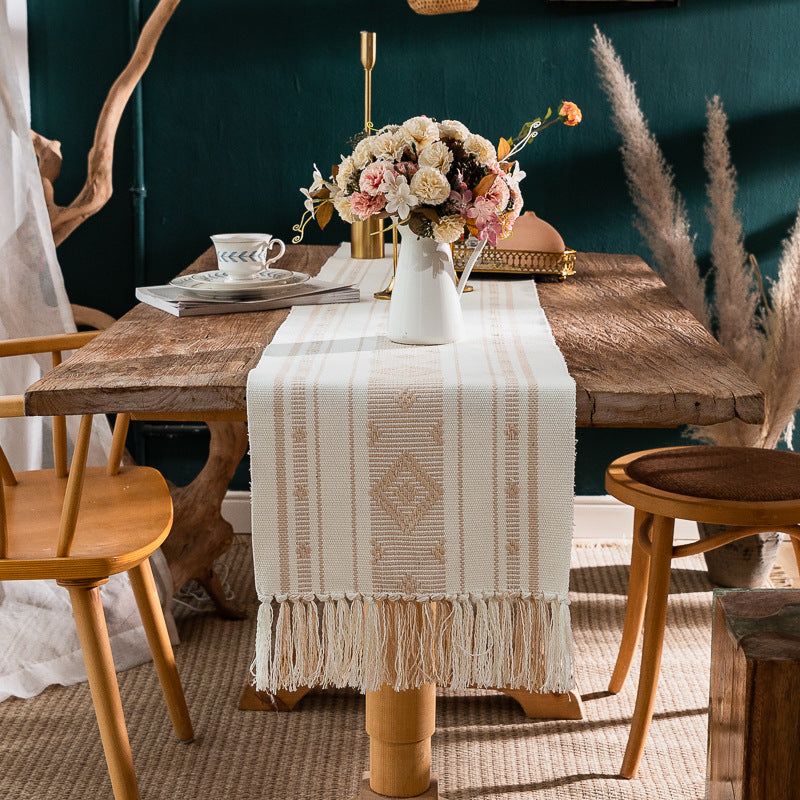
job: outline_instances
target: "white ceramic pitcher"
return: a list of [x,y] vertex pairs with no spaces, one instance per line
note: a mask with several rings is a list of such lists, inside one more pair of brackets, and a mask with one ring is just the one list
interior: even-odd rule
[[483,242],[476,249],[457,286],[450,245],[419,237],[406,226],[398,226],[401,238],[397,267],[391,296],[387,334],[390,340],[403,344],[430,345],[444,344],[458,340],[464,334],[460,298],[469,273],[483,248]]

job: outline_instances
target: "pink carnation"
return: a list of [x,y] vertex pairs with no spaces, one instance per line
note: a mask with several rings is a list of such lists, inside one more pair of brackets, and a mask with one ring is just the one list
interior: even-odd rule
[[513,210],[516,216],[520,214],[523,207],[523,198],[519,187],[514,182],[510,186],[511,197],[513,204]]
[[387,162],[381,161],[377,161],[368,165],[362,172],[359,181],[359,187],[361,192],[373,196],[380,194],[380,187],[383,181],[384,173],[391,167]]
[[363,221],[369,217],[383,210],[386,204],[386,196],[382,193],[372,196],[364,192],[355,192],[350,198],[352,212]]
[[485,196],[495,204],[498,211],[503,211],[508,205],[510,198],[510,193],[508,185],[503,177],[498,176]]

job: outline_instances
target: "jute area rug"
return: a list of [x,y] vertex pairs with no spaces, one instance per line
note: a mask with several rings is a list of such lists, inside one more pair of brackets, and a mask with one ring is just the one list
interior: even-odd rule
[[[620,696],[609,696],[605,690],[619,643],[627,579],[628,552],[624,546],[591,546],[573,548],[571,588],[577,675],[587,718],[581,721],[531,721],[510,698],[491,692],[440,693],[432,767],[440,774],[440,791],[450,800],[538,800],[703,799],[704,795],[710,641],[711,589],[700,557],[678,561],[673,573],[663,667],[652,727],[638,777],[631,782],[615,777],[626,743],[638,676],[634,671]],[[355,796],[368,756],[363,697],[345,692],[321,692],[307,696],[292,713],[238,711],[237,702],[247,676],[254,646],[256,598],[254,594],[249,537],[239,537],[225,558],[230,584],[237,597],[246,599],[252,613],[244,622],[226,622],[204,612],[184,613],[178,621],[182,643],[175,652],[198,739],[188,746],[174,739],[151,664],[118,675],[143,800],[347,800]],[[9,700],[0,705],[0,797],[18,800],[90,800],[113,797],[86,684],[70,687],[52,687],[31,701]]]

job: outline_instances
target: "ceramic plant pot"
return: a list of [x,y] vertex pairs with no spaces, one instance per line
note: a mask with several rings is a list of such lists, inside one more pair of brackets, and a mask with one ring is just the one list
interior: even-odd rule
[[392,341],[404,344],[425,345],[445,344],[460,339],[463,332],[462,317],[450,245],[437,243],[432,239],[419,237],[406,226],[399,226],[401,241],[394,284],[391,297],[387,335]]
[[[709,579],[718,586],[738,588],[758,588],[764,586],[777,556],[780,543],[780,533],[768,532],[744,538],[708,552],[704,553]],[[729,530],[732,526],[697,522],[700,539],[708,538],[714,534]]]

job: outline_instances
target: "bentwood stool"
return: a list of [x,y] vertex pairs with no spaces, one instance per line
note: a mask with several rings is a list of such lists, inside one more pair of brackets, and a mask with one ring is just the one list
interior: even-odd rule
[[[152,468],[120,464],[130,415],[118,414],[107,467],[86,466],[93,416],[82,416],[71,462],[67,464],[66,427],[64,417],[53,417],[53,469],[15,472],[0,448],[0,580],[55,579],[69,594],[115,800],[138,800],[139,794],[99,589],[111,575],[127,571],[174,730],[180,740],[192,741],[193,731],[148,557],[170,533],[173,517],[171,496],[162,475]],[[54,366],[61,362],[61,352],[82,346],[97,334],[86,332],[0,341],[0,357],[51,353]],[[24,396],[0,396],[0,419],[24,416]]]
[[[627,603],[621,645],[608,690],[618,694],[627,678],[644,619],[644,633],[641,669],[632,724],[620,774],[628,779],[636,775],[652,715],[660,666],[672,559],[702,553],[756,533],[781,531],[791,535],[795,556],[800,561],[800,453],[741,447],[690,446],[637,452],[617,459],[606,470],[606,491],[635,509],[632,553]],[[673,546],[674,519],[683,519],[738,527],[686,545]]]

